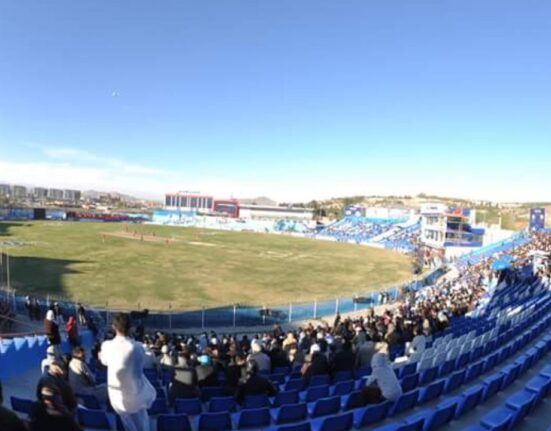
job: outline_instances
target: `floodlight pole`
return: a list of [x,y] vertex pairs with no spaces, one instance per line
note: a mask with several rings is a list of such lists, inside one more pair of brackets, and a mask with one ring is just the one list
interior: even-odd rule
[[315,299],[314,302],[314,314],[313,318],[316,319],[317,319],[317,299]]
[[289,323],[293,322],[292,321],[292,303],[290,303],[289,306]]
[[10,267],[9,254],[6,254],[7,258],[7,284],[8,290],[9,290],[11,286],[10,279]]

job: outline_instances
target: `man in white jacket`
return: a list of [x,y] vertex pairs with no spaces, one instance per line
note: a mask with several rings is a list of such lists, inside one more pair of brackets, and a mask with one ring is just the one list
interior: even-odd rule
[[147,410],[152,404],[156,397],[156,392],[143,373],[145,352],[142,344],[131,339],[128,335],[130,327],[130,321],[128,315],[120,313],[114,316],[112,326],[117,336],[112,340],[106,341],[101,345],[100,360],[108,369],[108,392],[110,403],[114,410],[120,417],[126,431],[150,431],[150,425]]

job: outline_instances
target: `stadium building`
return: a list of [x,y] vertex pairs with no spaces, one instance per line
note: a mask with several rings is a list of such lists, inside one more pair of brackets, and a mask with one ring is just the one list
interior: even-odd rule
[[301,208],[289,206],[274,206],[254,205],[240,205],[239,210],[239,217],[245,219],[285,219],[308,220],[312,220],[313,218],[314,210],[309,208]]
[[165,210],[177,210],[187,212],[192,212],[211,213],[213,209],[213,204],[214,200],[212,196],[202,195],[197,192],[191,192],[183,191],[185,192],[169,193],[165,194]]
[[426,204],[421,207],[421,242],[428,247],[441,250],[446,250],[446,255],[455,254],[463,254],[470,251],[474,248],[478,248],[483,246],[484,242],[485,229],[474,227],[475,221],[475,211],[468,208],[452,208],[442,204]]

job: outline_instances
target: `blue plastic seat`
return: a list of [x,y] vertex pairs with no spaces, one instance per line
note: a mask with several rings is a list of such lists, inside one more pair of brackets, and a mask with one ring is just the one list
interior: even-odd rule
[[354,427],[358,429],[363,428],[381,421],[386,418],[391,405],[389,401],[378,404],[372,405],[358,409],[354,410]]
[[417,402],[420,404],[433,400],[437,398],[441,395],[444,388],[445,380],[441,380],[434,382],[425,387],[420,389],[418,398]]
[[455,362],[455,369],[460,369],[464,367],[469,361],[470,360],[471,352],[466,352],[457,357],[456,361]]
[[272,403],[274,407],[279,407],[288,404],[297,404],[299,401],[299,392],[296,390],[292,390],[288,391],[283,391],[276,394],[274,398]]
[[275,428],[268,428],[269,431],[311,431],[311,427],[310,422],[305,422],[297,424],[280,426]]
[[310,377],[309,382],[309,386],[313,386],[328,385],[331,383],[330,376],[327,374],[323,374],[319,375],[315,375]]
[[304,389],[305,385],[305,380],[301,378],[296,378],[298,379],[292,379],[288,380],[284,387],[285,391],[293,390],[297,390],[300,391]]
[[80,404],[85,407],[89,409],[94,409],[98,410],[102,408],[96,396],[89,394],[75,394],[75,397]]
[[340,371],[335,373],[334,380],[333,378],[334,383],[345,381],[353,380],[354,376],[352,371]]
[[391,417],[397,414],[409,409],[413,407],[417,401],[419,394],[419,390],[417,389],[401,395],[399,399],[396,401],[394,403],[391,407],[388,414]]
[[350,412],[337,415],[327,417],[320,420],[315,420],[311,422],[311,426],[313,431],[348,431],[352,428],[353,424],[353,414]]
[[272,383],[277,385],[284,384],[286,380],[287,375],[285,374],[274,374],[276,373],[269,375],[269,379]]
[[245,409],[257,409],[266,407],[270,407],[270,402],[268,396],[264,394],[259,395],[251,395],[245,396],[243,407]]
[[419,381],[419,385],[425,385],[433,381],[438,375],[438,367],[432,367],[421,372]]
[[107,414],[104,410],[92,409],[88,409],[81,407],[77,407],[77,413],[78,423],[85,428],[104,430],[111,430],[111,425],[108,418]]
[[215,412],[234,412],[236,409],[236,402],[234,397],[212,397],[208,403],[208,412],[214,413]]
[[357,408],[365,406],[364,398],[361,391],[355,391],[347,395],[343,396],[341,400],[344,411],[348,411]]
[[529,391],[533,392],[537,394],[537,403],[539,403],[548,393],[551,386],[551,377],[547,377],[542,375],[539,375],[532,378],[526,383],[525,388]]
[[432,431],[437,429],[448,423],[453,419],[459,402],[455,399],[451,399],[442,402],[435,407],[433,415],[429,419],[425,421],[423,431]]
[[190,431],[192,430],[190,422],[188,416],[185,414],[162,414],[157,417],[157,431]]
[[232,429],[232,424],[231,417],[229,413],[202,413],[198,419],[198,431],[228,431]]
[[503,390],[510,386],[518,376],[520,371],[521,365],[519,364],[512,364],[505,367],[501,370],[501,372],[504,376],[500,390]]
[[449,377],[446,379],[444,387],[444,393],[448,393],[453,391],[459,387],[463,384],[465,377],[466,371],[467,370],[463,369],[462,370],[455,372]]
[[409,363],[400,368],[400,371],[398,376],[401,380],[405,377],[416,373],[418,365],[417,362],[413,362],[415,363]]
[[237,428],[240,429],[256,428],[260,428],[268,426],[271,422],[271,417],[269,408],[261,408],[259,409],[245,409],[238,413]]
[[506,401],[506,406],[516,412],[515,416],[512,423],[512,427],[516,426],[532,409],[535,405],[537,401],[537,394],[533,392],[525,390],[522,390],[510,396]]
[[162,398],[157,398],[148,410],[148,414],[152,416],[158,415],[161,414],[167,414],[170,412],[169,411],[166,399]]
[[226,391],[224,387],[217,386],[215,387],[202,387],[201,390],[201,397],[204,402],[209,401],[211,398],[216,397],[223,397],[226,395]]
[[300,403],[298,404],[288,404],[284,405],[279,408],[273,410],[273,419],[274,423],[279,424],[298,422],[306,419],[308,415],[307,405],[304,403]]
[[465,378],[465,382],[469,382],[476,378],[481,374],[483,368],[483,364],[482,362],[478,362],[476,363],[471,365],[467,367]]
[[441,377],[446,376],[455,370],[455,359],[450,359],[440,365],[438,373],[438,376]]
[[403,393],[404,392],[408,392],[414,389],[418,386],[419,382],[419,374],[417,373],[413,373],[415,374],[410,374],[401,379],[400,383],[402,388]]
[[461,394],[457,409],[455,414],[455,418],[461,417],[459,416],[470,411],[477,405],[481,402],[484,386],[480,384],[471,387],[467,389]]
[[317,400],[321,398],[325,398],[329,397],[330,394],[329,389],[329,385],[325,385],[321,386],[317,386],[311,387],[306,391],[305,400],[307,402],[312,402]]
[[369,376],[371,374],[372,370],[373,369],[369,366],[366,366],[355,370],[354,374],[355,378],[356,379],[360,379],[363,377]]
[[13,410],[19,413],[21,413],[29,415],[31,412],[34,402],[33,400],[16,397],[12,396],[11,399],[11,406]]
[[480,423],[487,429],[491,431],[507,431],[511,425],[514,419],[515,411],[509,408],[505,407],[499,407],[492,410],[481,419]]
[[489,376],[482,381],[485,387],[483,393],[482,402],[484,402],[491,397],[496,394],[500,390],[504,377],[502,373],[497,373]]
[[176,399],[174,405],[174,409],[175,413],[183,413],[189,415],[197,415],[202,413],[202,404],[200,399],[194,398],[188,399]]
[[309,412],[311,417],[314,418],[338,413],[341,407],[341,402],[340,397],[336,396],[337,397],[332,397],[319,399],[315,402]]
[[354,380],[344,380],[336,383],[333,388],[332,392],[332,396],[336,396],[347,395],[354,391],[355,384]]

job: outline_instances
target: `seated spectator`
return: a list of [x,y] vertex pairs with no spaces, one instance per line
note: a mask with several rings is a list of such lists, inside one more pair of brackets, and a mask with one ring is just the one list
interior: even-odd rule
[[229,364],[226,370],[226,383],[227,393],[234,395],[237,388],[240,380],[245,376],[245,372],[246,358],[243,354],[239,353],[231,359]]
[[151,369],[155,369],[159,372],[160,365],[152,346],[148,341],[144,345],[144,350],[145,354],[144,359],[144,368]]
[[426,347],[426,338],[421,332],[417,326],[413,330],[414,337],[411,343],[407,343],[406,348],[407,356],[411,356],[413,353],[417,353],[421,354],[425,351]]
[[173,367],[174,365],[174,360],[172,356],[170,355],[170,351],[169,346],[165,344],[161,348],[161,357],[159,361],[161,367]]
[[168,393],[170,405],[173,405],[175,400],[179,398],[196,398],[200,397],[200,390],[198,386],[198,380],[196,368],[194,366],[188,351],[183,351],[180,356],[184,359],[177,364],[174,368],[174,375],[171,381],[168,389]]
[[387,354],[383,353],[384,349],[377,349],[380,351],[374,355],[371,363],[372,371],[371,375],[367,378],[365,386],[362,391],[365,404],[377,404],[386,400],[395,401],[402,395],[402,389],[399,381],[391,365]]
[[85,352],[82,347],[76,346],[72,352],[72,358],[69,364],[68,379],[69,383],[75,394],[92,395],[96,396],[100,402],[104,402],[107,398],[106,385],[96,385],[95,377],[89,368],[85,361]]
[[366,332],[360,332],[357,337],[357,345],[355,366],[358,368],[366,367],[371,365],[372,358],[375,353],[375,344]]
[[270,396],[274,396],[277,392],[275,388],[269,380],[263,377],[258,374],[258,364],[253,360],[248,360],[246,366],[245,373],[245,377],[241,379],[238,385],[236,396],[237,401],[241,403],[243,402],[246,396],[256,395],[260,395],[264,394]]
[[271,372],[271,362],[270,357],[263,352],[262,344],[260,340],[255,339],[251,343],[251,353],[247,359],[249,361],[253,360],[257,363],[258,371],[263,372]]
[[71,431],[81,431],[82,429],[76,421],[72,412],[63,401],[62,391],[52,382],[48,381],[41,386],[37,394],[38,398],[38,402],[34,405],[30,415],[30,431],[52,431],[56,430]]
[[197,375],[198,385],[201,387],[213,387],[219,385],[218,379],[215,368],[213,366],[211,357],[205,354],[198,357],[199,365],[195,367]]
[[270,359],[271,365],[271,371],[277,368],[288,367],[289,363],[286,352],[282,350],[277,340],[274,339],[271,344],[271,347],[268,355]]
[[310,349],[310,354],[306,356],[305,361],[301,370],[302,376],[307,379],[315,375],[329,374],[329,367],[328,362],[326,356],[322,353],[319,344],[313,344]]
[[63,404],[70,412],[74,412],[76,410],[77,404],[73,391],[66,378],[66,373],[61,362],[55,361],[49,365],[48,371],[39,381],[37,387],[37,399],[40,399],[40,396],[43,386],[55,386],[61,397]]
[[355,364],[356,360],[356,356],[352,351],[352,345],[349,340],[345,340],[340,349],[335,354],[332,360],[331,365],[331,370],[333,374],[342,371],[353,371]]
[[49,366],[52,363],[56,361],[61,361],[61,358],[57,357],[56,352],[55,346],[51,345],[47,347],[46,354],[46,358],[42,360],[41,365],[41,374],[46,374]]
[[2,385],[0,381],[0,430],[13,431],[27,431],[27,427],[25,426],[24,422],[20,420],[16,414],[7,408],[3,407],[3,394]]

